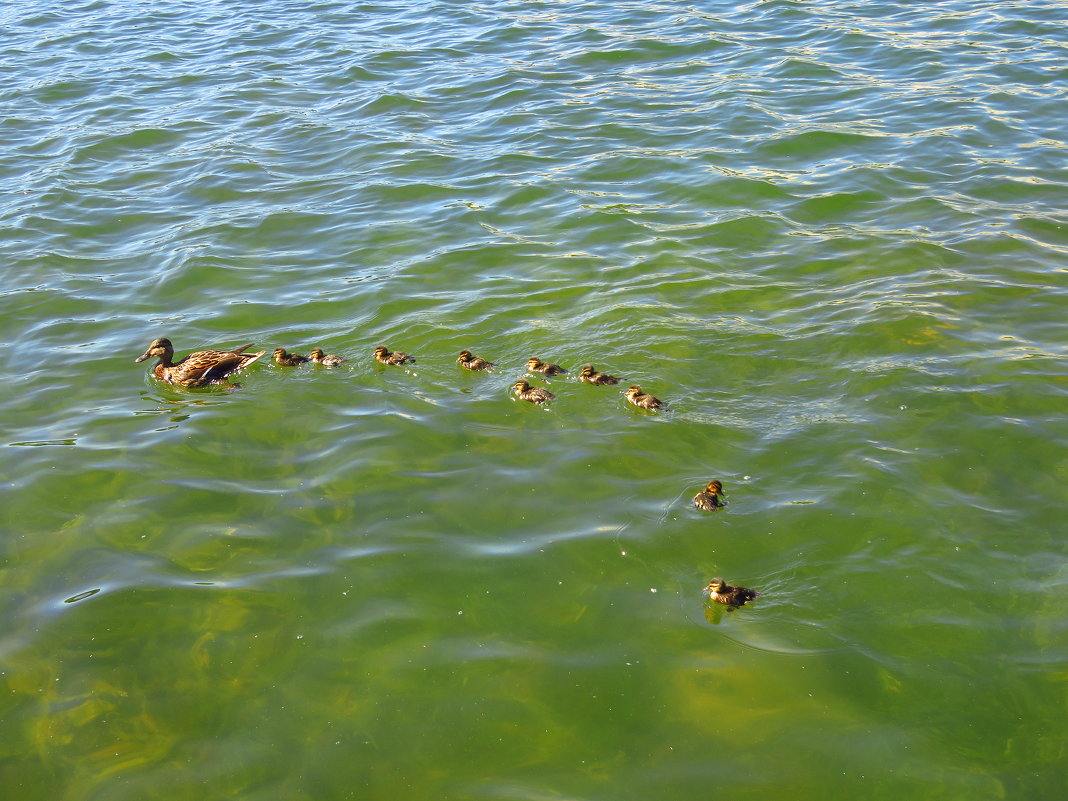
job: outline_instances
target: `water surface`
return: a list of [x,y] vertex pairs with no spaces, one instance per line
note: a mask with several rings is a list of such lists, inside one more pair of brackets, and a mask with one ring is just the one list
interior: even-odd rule
[[[1068,175],[1064,121],[1067,9],[1054,2],[637,2],[201,3],[6,3],[0,11],[3,131],[0,141],[0,339],[4,344],[0,598],[0,791],[17,799],[660,799],[1061,799],[1064,790],[1068,580],[1064,533]],[[203,347],[322,348],[349,358],[341,368],[252,366],[234,391],[161,386],[134,360],[156,336],[170,336],[180,354]],[[508,390],[532,355],[568,366],[547,409],[515,401]],[[715,574],[762,591],[762,599],[733,613],[709,606],[699,590]],[[711,478],[723,480],[730,506],[709,516],[688,500]],[[671,403],[658,415],[628,408],[620,392],[631,381]],[[573,373],[585,361],[626,380],[617,389],[580,384]],[[370,358],[380,343],[416,355],[410,369],[381,367]],[[465,347],[498,363],[488,375],[461,371],[454,358]]]

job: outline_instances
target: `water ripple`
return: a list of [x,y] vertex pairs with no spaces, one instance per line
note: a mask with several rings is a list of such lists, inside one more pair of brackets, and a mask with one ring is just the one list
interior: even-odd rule
[[[1034,732],[1055,731],[1058,589],[1065,581],[1057,510],[1067,472],[1063,431],[1068,176],[1063,128],[1064,9],[1056,4],[755,1],[708,10],[650,0],[561,2],[161,4],[76,2],[61,9],[15,1],[1,6],[4,136],[0,151],[1,334],[8,377],[4,399],[4,678],[12,746],[49,770],[0,774],[23,797],[148,795],[164,781],[175,798],[203,797],[203,784],[233,797],[506,797],[687,797],[728,779],[737,794],[814,797],[830,784],[864,797],[875,774],[893,794],[960,786],[960,796],[1053,797],[1061,755]],[[323,347],[350,360],[337,369],[258,364],[238,376],[239,390],[162,387],[132,360],[163,334],[183,353],[206,346]],[[568,366],[547,409],[518,402],[508,390],[532,355]],[[714,574],[761,589],[758,603],[730,614],[701,600],[700,587]],[[710,516],[688,500],[713,476],[723,479],[731,505]],[[632,409],[620,392],[631,381],[671,402],[659,415]],[[416,353],[411,369],[382,368],[370,358],[379,343]],[[589,387],[574,377],[584,361],[623,378],[622,387]],[[464,372],[454,360],[463,347],[498,362],[489,374]],[[887,758],[918,765],[911,775],[885,773]]]

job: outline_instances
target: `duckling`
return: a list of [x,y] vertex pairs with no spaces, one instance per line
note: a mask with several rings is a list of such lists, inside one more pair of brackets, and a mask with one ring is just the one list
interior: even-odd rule
[[613,385],[618,384],[619,379],[615,377],[595,370],[591,364],[583,364],[579,375],[579,379],[587,383],[602,385]]
[[478,371],[485,370],[496,365],[479,357],[473,356],[469,350],[462,350],[457,358],[457,362],[465,368]]
[[643,393],[640,385],[632,385],[624,393],[628,401],[632,404],[641,408],[656,410],[663,408],[666,404],[659,399],[651,395]]
[[392,352],[383,346],[379,346],[374,350],[375,359],[380,363],[388,365],[401,365],[405,363],[414,363],[416,359],[405,353],[397,351]]
[[293,353],[290,353],[283,348],[276,348],[273,354],[273,358],[276,363],[281,366],[297,366],[309,361],[308,357]]
[[726,505],[726,501],[722,497],[722,483],[718,480],[713,480],[708,483],[706,487],[694,496],[693,501],[696,508],[705,511],[715,511]]
[[704,589],[709,595],[710,600],[733,607],[741,606],[755,598],[760,597],[760,593],[740,586],[730,585],[718,577],[712,579]]
[[324,354],[323,350],[317,347],[312,350],[309,355],[310,360],[317,364],[325,366],[336,366],[345,362],[345,359],[332,354]]
[[188,387],[202,387],[211,383],[222,383],[227,376],[250,365],[267,352],[247,353],[247,349],[254,346],[250,343],[230,351],[207,350],[192,352],[177,362],[173,361],[174,350],[171,341],[165,337],[153,340],[146,352],[134,361],[138,363],[155,356],[158,360],[152,371],[155,378],[168,383]]
[[540,404],[555,398],[554,394],[543,388],[537,387],[533,387],[525,380],[519,380],[513,386],[514,394],[521,399],[534,403]]
[[526,366],[528,371],[533,372],[539,372],[548,375],[558,375],[567,374],[568,371],[558,365],[546,363],[541,361],[537,357],[533,357],[528,360]]

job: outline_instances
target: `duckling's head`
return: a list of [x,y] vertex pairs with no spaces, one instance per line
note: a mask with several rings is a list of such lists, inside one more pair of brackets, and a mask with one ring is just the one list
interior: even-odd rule
[[722,483],[718,480],[711,480],[706,487],[706,491],[710,493],[715,495],[722,494]]
[[374,351],[375,355],[381,357],[387,355],[389,352],[387,348],[383,346],[377,346]]
[[473,354],[468,350],[462,350],[459,354],[457,361],[462,362],[471,360]]
[[580,374],[588,376],[591,375],[594,371],[592,364],[583,364],[581,367]]
[[624,393],[629,397],[633,397],[642,394],[642,388],[638,385],[631,385]]
[[312,349],[310,353],[310,359],[320,359],[324,357],[324,352],[321,348],[316,348]]
[[273,355],[276,358],[285,358],[288,354],[284,348],[279,347],[274,350]]
[[541,360],[536,357],[532,357],[527,361],[526,365],[529,370],[534,370],[541,366]]
[[151,357],[164,358],[170,358],[173,354],[173,346],[169,339],[165,338],[158,338],[153,340],[146,352],[135,360],[135,363],[139,363]]
[[719,593],[725,585],[724,580],[718,577],[711,580],[704,590],[714,593]]
[[530,390],[531,387],[528,381],[520,379],[513,385],[513,389],[519,392],[524,392]]

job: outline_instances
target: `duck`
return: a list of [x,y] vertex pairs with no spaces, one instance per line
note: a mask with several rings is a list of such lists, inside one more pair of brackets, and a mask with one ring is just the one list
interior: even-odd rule
[[543,388],[537,387],[533,387],[525,380],[520,379],[513,386],[514,394],[521,399],[537,404],[540,404],[554,399],[556,395]]
[[722,497],[722,483],[718,480],[713,480],[708,483],[706,487],[694,496],[693,501],[695,507],[704,511],[715,511],[726,505],[726,501]]
[[473,356],[469,350],[462,350],[457,358],[457,362],[467,369],[479,371],[495,366],[495,364],[479,357]]
[[710,600],[733,607],[741,606],[755,598],[760,597],[760,593],[750,589],[739,586],[726,584],[723,579],[717,577],[712,579],[704,589],[709,595]]
[[639,385],[632,385],[624,393],[628,401],[632,404],[641,408],[656,410],[664,408],[666,404],[659,399],[651,395],[644,393]]
[[591,364],[583,364],[579,376],[580,380],[587,383],[599,385],[614,385],[619,383],[619,379],[611,375],[596,371]]
[[375,359],[380,363],[388,365],[401,365],[409,362],[414,363],[415,359],[406,353],[395,351],[391,352],[385,346],[379,346],[374,350]]
[[222,383],[227,376],[252,364],[265,354],[266,350],[253,353],[247,352],[253,343],[228,351],[207,350],[197,351],[189,354],[177,362],[173,362],[174,348],[169,338],[156,338],[150,345],[144,354],[134,360],[138,363],[155,356],[159,360],[152,370],[152,374],[161,381],[185,387],[202,387],[211,383]]
[[546,363],[535,357],[531,357],[528,361],[526,365],[528,371],[533,372],[539,372],[548,375],[560,375],[567,374],[568,371],[558,365]]
[[284,349],[279,347],[274,350],[273,354],[273,358],[276,363],[281,366],[297,366],[311,360],[307,357],[301,355],[289,352]]
[[325,366],[336,366],[345,362],[345,359],[332,354],[324,354],[323,350],[317,347],[312,350],[309,355],[309,359],[314,363]]

